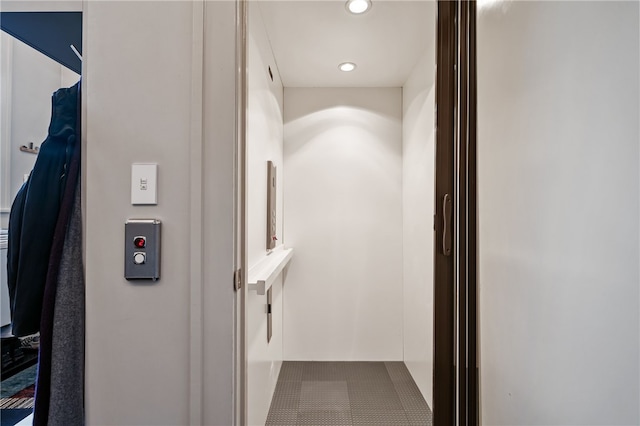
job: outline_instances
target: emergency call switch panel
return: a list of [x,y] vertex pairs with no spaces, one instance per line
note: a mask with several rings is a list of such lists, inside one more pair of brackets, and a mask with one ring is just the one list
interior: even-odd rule
[[124,271],[126,280],[148,280],[157,281],[160,277],[160,250],[161,242],[160,237],[161,221],[154,219],[130,219],[125,224],[125,243],[124,258],[125,266]]

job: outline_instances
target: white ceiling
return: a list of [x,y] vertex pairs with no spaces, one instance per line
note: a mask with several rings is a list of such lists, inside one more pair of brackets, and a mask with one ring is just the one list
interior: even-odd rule
[[[423,0],[403,1],[390,0],[380,1],[372,0],[372,9],[361,15],[354,15],[345,10],[346,1],[327,0],[311,1],[305,0],[283,1],[260,0],[259,5],[284,87],[399,87],[403,86],[415,64],[424,54],[435,55],[433,51],[427,52],[427,47],[435,36],[435,2]],[[338,65],[346,61],[357,63],[357,70],[347,73],[338,70]]]

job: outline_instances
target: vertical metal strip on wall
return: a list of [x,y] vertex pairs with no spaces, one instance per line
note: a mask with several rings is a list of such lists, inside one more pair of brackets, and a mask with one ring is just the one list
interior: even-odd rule
[[468,347],[467,336],[467,267],[468,257],[466,240],[468,234],[467,211],[468,153],[467,149],[468,129],[468,63],[467,59],[468,45],[467,29],[468,21],[468,1],[462,0],[459,5],[457,21],[458,44],[457,73],[458,90],[457,107],[457,174],[458,178],[457,185],[458,190],[456,214],[458,218],[457,224],[457,301],[457,368],[457,425],[466,425],[467,403],[467,351]]
[[467,213],[468,232],[467,237],[468,268],[467,275],[467,309],[468,371],[467,388],[468,402],[467,425],[476,425],[480,424],[479,411],[479,374],[478,351],[478,285],[477,274],[478,250],[477,237],[478,233],[477,224],[477,110],[476,26],[477,2],[474,0],[469,2],[468,35],[468,103],[469,107],[468,118],[468,148]]

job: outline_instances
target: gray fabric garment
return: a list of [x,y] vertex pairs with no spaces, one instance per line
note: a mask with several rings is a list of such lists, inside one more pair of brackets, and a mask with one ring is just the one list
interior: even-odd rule
[[51,383],[51,395],[48,419],[48,426],[67,426],[84,425],[84,348],[85,326],[85,289],[82,246],[82,223],[80,189],[80,182],[78,182],[74,203],[66,236],[60,265],[55,303],[53,332]]

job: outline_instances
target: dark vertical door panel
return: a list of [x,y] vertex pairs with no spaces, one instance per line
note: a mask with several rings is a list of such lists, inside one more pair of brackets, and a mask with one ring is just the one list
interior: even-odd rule
[[458,104],[459,118],[457,123],[458,159],[458,220],[457,224],[458,236],[458,263],[457,326],[458,364],[457,379],[457,414],[459,425],[469,426],[478,424],[478,408],[476,360],[476,313],[477,294],[476,277],[476,214],[475,179],[476,153],[475,62],[475,19],[476,5],[475,1],[462,0],[460,4],[458,16],[458,32],[459,36],[458,63],[459,93]]
[[436,169],[435,196],[436,214],[434,292],[434,386],[433,403],[434,425],[439,426],[459,425],[478,426],[477,313],[477,263],[476,198],[476,117],[475,24],[476,2],[471,0],[439,0],[438,4],[436,96]]
[[454,255],[446,250],[446,240],[453,229],[446,229],[447,220],[451,223],[451,219],[444,216],[449,213],[446,207],[447,199],[455,200],[454,188],[455,168],[455,110],[456,88],[455,62],[456,56],[456,36],[455,25],[457,2],[440,0],[437,7],[436,60],[436,139],[435,166],[436,170],[435,187],[435,236],[434,259],[434,334],[433,413],[435,426],[450,426],[454,424],[455,404],[455,371],[454,367],[455,353],[454,329],[455,307]]

